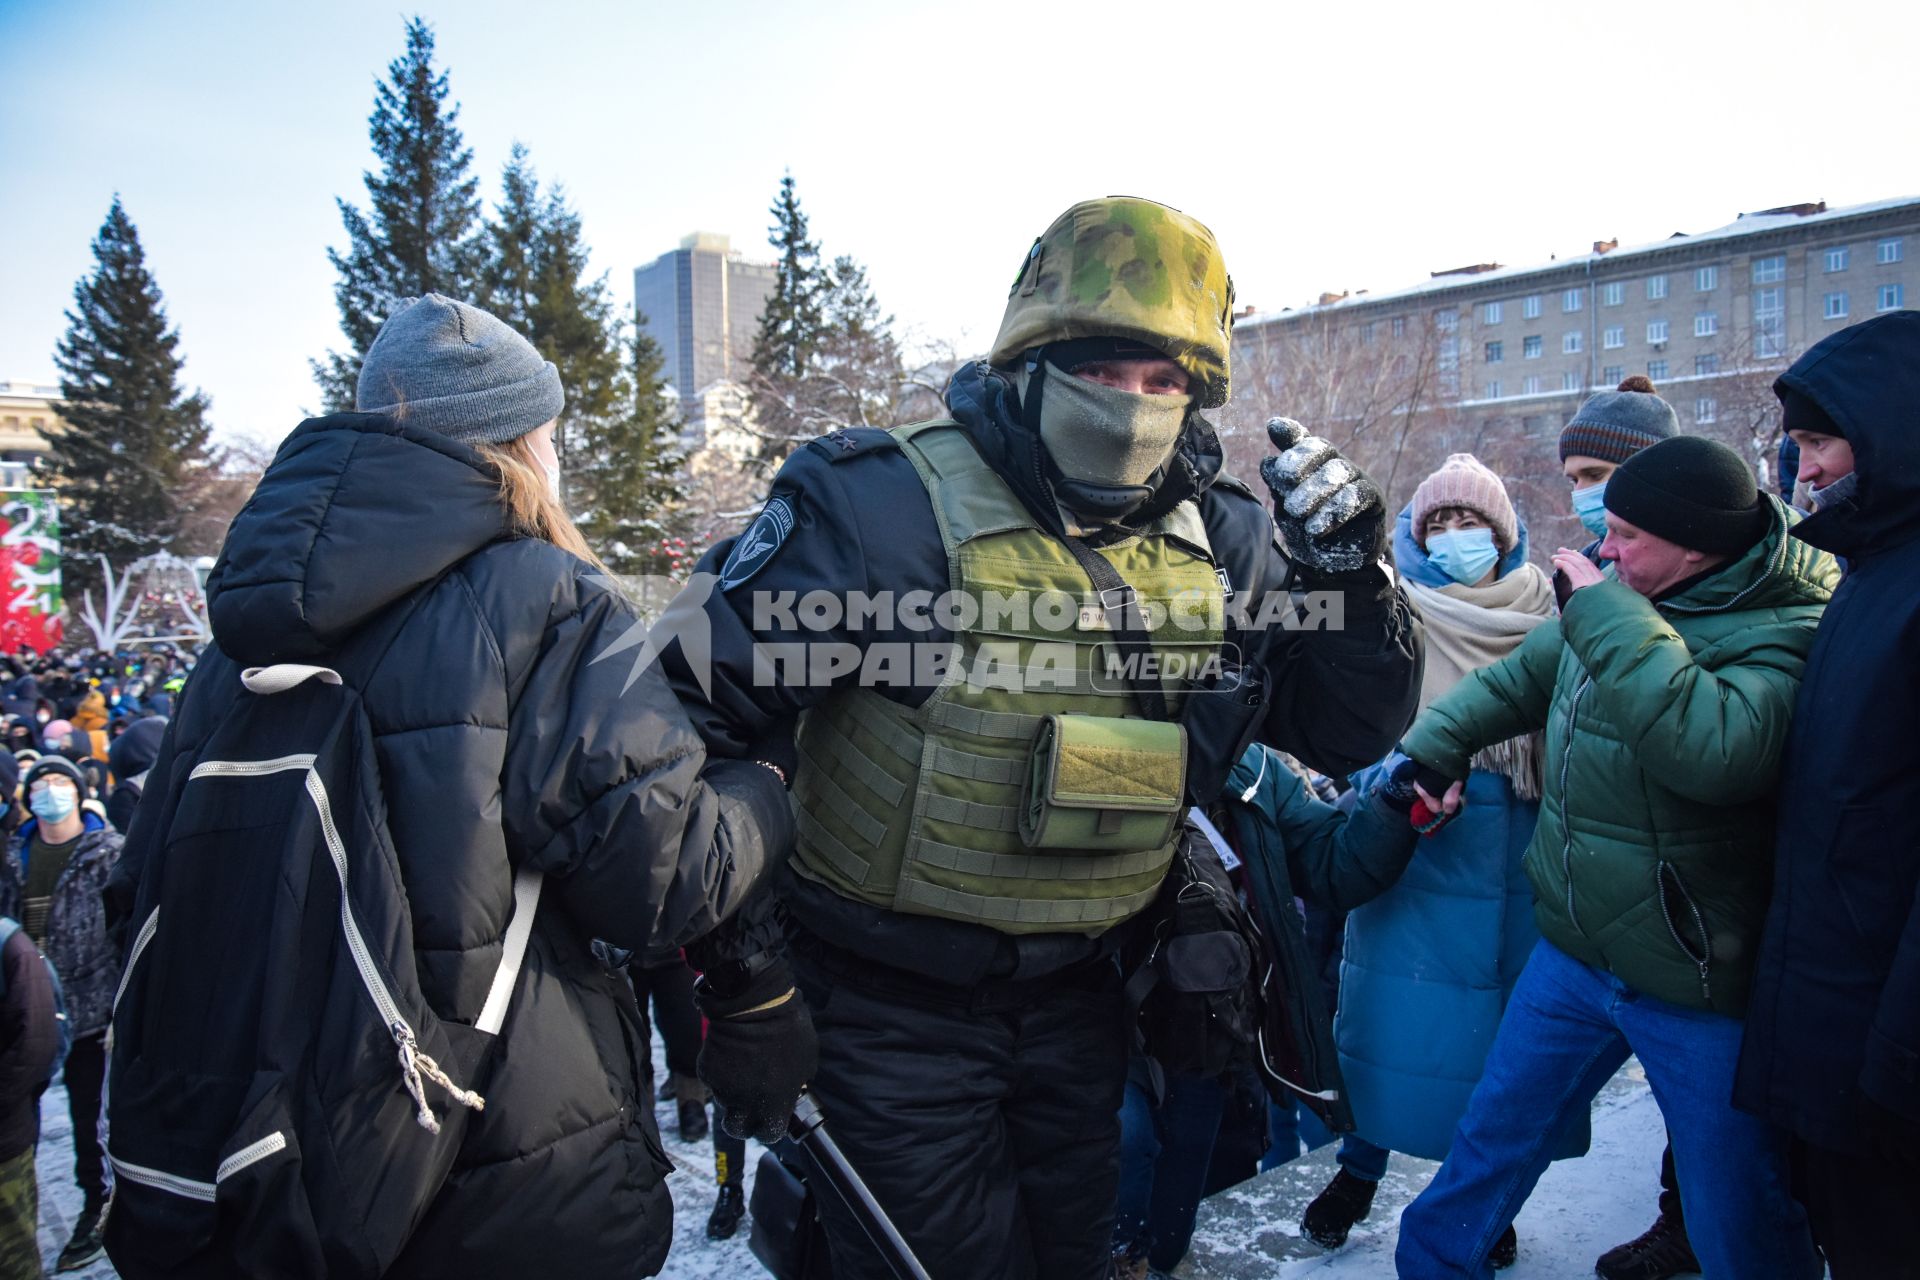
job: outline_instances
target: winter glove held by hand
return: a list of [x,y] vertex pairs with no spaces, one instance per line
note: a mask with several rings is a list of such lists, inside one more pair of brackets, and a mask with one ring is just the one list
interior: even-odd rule
[[724,1127],[730,1135],[771,1143],[786,1135],[794,1102],[817,1069],[817,1040],[809,1011],[783,961],[758,974],[742,990],[719,997],[703,981],[696,989],[697,1002],[710,1021],[696,1069],[724,1111]]
[[1279,453],[1262,461],[1260,472],[1275,501],[1274,517],[1289,556],[1310,573],[1326,575],[1367,569],[1384,554],[1385,506],[1378,488],[1327,440],[1310,434],[1298,421],[1276,416],[1267,423],[1268,436]]

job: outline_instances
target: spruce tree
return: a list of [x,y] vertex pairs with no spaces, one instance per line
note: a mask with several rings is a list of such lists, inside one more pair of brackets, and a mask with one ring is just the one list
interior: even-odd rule
[[636,315],[622,380],[626,400],[622,414],[584,420],[576,449],[575,488],[581,500],[580,524],[584,535],[609,567],[622,574],[658,574],[682,578],[692,562],[683,503],[682,473],[687,458],[680,446],[674,400],[667,394],[662,350],[646,331],[644,317]]
[[180,387],[179,331],[169,328],[161,292],[148,268],[136,229],[117,194],[92,246],[96,267],[74,287],[75,309],[66,313],[68,328],[54,355],[61,377],[64,427],[43,431],[51,449],[50,467],[61,497],[66,586],[70,595],[98,580],[97,555],[104,555],[117,566],[168,546],[179,530],[185,481],[205,457],[208,438],[206,395]]
[[868,282],[864,268],[849,255],[836,256],[828,272],[822,310],[823,326],[818,355],[823,407],[846,425],[887,427],[893,425],[906,380],[899,345],[892,332],[893,316],[884,314]]
[[516,143],[503,173],[501,200],[484,236],[486,256],[478,277],[475,300],[523,335],[557,367],[567,403],[555,435],[564,477],[571,486],[575,451],[585,423],[623,416],[630,402],[625,386],[627,356],[620,339],[620,317],[606,277],[588,278],[589,256],[579,217],[557,184],[543,195],[538,176],[524,146]]
[[365,212],[343,199],[336,200],[348,238],[346,252],[328,249],[328,258],[340,275],[334,294],[348,350],[311,363],[328,411],[352,409],[361,360],[395,301],[433,291],[464,300],[472,298],[481,252],[475,233],[481,215],[476,179],[469,173],[471,154],[457,125],[459,106],[450,102],[449,76],[433,66],[433,30],[417,15],[406,24],[406,52],[388,66],[388,80],[379,85],[368,127],[380,171],[364,174],[370,205]]
[[770,212],[775,220],[769,230],[769,243],[777,252],[775,283],[763,310],[750,358],[752,401],[763,439],[762,457],[776,462],[808,435],[809,416],[804,407],[804,383],[814,368],[824,325],[822,306],[826,282],[820,264],[819,246],[810,238],[807,218],[799,204],[794,178],[790,172],[784,175]]

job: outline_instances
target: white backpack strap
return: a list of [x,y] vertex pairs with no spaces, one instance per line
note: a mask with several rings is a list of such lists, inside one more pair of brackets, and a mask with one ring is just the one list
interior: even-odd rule
[[343,683],[340,675],[330,668],[299,664],[277,664],[269,666],[249,668],[243,671],[241,677],[244,686],[254,694],[269,695],[290,690],[310,679],[317,678],[325,683],[339,685]]
[[543,884],[542,873],[523,869],[515,874],[513,912],[503,939],[502,955],[487,996],[475,1025],[476,1029],[490,1035],[497,1035],[501,1028],[522,966]]

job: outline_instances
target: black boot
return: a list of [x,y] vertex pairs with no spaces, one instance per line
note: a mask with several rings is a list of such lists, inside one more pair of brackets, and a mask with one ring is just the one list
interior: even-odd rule
[[55,1271],[65,1272],[79,1269],[102,1257],[105,1251],[100,1229],[102,1214],[101,1206],[89,1204],[83,1208],[70,1237],[57,1259]]
[[1517,1259],[1517,1235],[1514,1227],[1510,1225],[1496,1242],[1488,1256],[1489,1265],[1495,1270],[1502,1270],[1512,1267]]
[[719,1186],[717,1197],[706,1227],[707,1238],[715,1240],[725,1240],[734,1236],[746,1212],[743,1190],[739,1183],[724,1183]]
[[674,1101],[677,1097],[677,1091],[676,1078],[669,1073],[659,1086],[656,1095],[656,1099],[661,1102]]
[[690,1143],[703,1141],[708,1137],[710,1129],[706,1108],[703,1102],[682,1097],[676,1103],[679,1139],[683,1142]]
[[1673,1276],[1698,1271],[1700,1267],[1688,1240],[1683,1224],[1662,1214],[1644,1234],[1632,1241],[1609,1250],[1596,1261],[1595,1272],[1603,1280],[1667,1280]]
[[1369,1215],[1377,1184],[1354,1176],[1343,1168],[1305,1211],[1301,1224],[1303,1235],[1325,1249],[1337,1248],[1345,1243],[1352,1226]]

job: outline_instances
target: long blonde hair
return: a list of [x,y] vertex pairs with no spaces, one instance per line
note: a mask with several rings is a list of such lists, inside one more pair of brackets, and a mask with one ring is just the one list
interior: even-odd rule
[[553,495],[544,467],[523,435],[503,444],[480,443],[473,445],[494,468],[499,478],[499,499],[516,534],[544,540],[591,564],[602,573],[610,572],[589,546],[558,498]]

